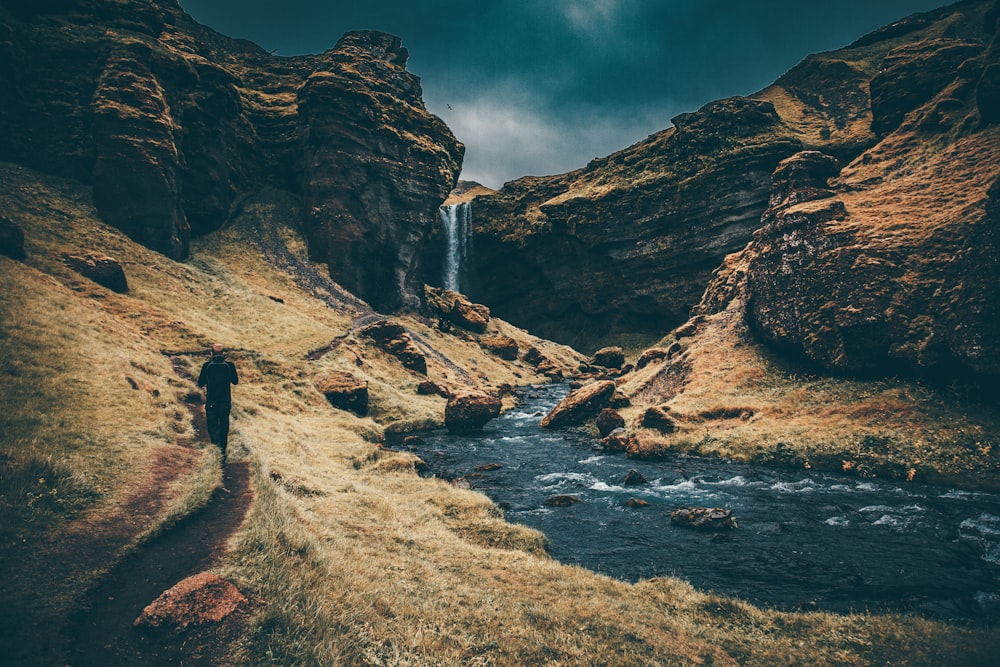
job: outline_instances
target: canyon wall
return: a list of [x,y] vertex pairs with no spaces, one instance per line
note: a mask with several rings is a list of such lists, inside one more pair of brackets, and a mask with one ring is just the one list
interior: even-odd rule
[[[539,333],[589,351],[612,341],[636,344],[653,341],[688,318],[724,257],[744,248],[761,226],[761,216],[772,207],[772,172],[785,160],[807,149],[822,152],[837,165],[831,176],[863,155],[885,168],[891,163],[890,147],[915,142],[947,146],[962,131],[967,136],[989,126],[996,114],[995,30],[997,2],[980,0],[965,2],[905,19],[863,38],[842,50],[810,56],[767,88],[752,96],[718,101],[673,119],[673,127],[567,175],[519,179],[473,201],[474,263],[468,291],[474,300],[489,304],[498,315]],[[907,120],[936,99],[933,119],[916,126]],[[811,271],[806,261],[795,272]],[[916,245],[907,252],[922,253]]]
[[418,306],[422,290],[417,263],[440,206],[457,180],[464,150],[441,120],[425,111],[419,79],[405,70],[408,55],[399,38],[376,32],[349,32],[332,49],[314,56],[279,57],[243,40],[232,40],[196,23],[172,0],[13,0],[0,6],[0,158],[92,185],[95,203],[103,219],[141,242],[178,260],[187,256],[190,237],[222,227],[239,198],[273,188],[290,192],[302,201],[303,225],[313,258],[326,262],[335,280],[385,311]]

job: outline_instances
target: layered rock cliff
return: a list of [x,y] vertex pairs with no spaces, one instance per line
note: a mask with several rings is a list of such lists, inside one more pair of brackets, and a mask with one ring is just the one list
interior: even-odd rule
[[687,318],[723,258],[748,244],[770,205],[772,173],[782,161],[804,150],[819,150],[844,166],[904,126],[908,117],[933,99],[939,101],[933,117],[969,116],[971,104],[984,122],[996,114],[996,66],[990,48],[997,12],[995,1],[970,1],[906,19],[834,52],[810,56],[759,94],[710,103],[698,111],[675,118],[672,127],[626,149],[565,175],[542,178],[525,178],[506,184],[498,193],[473,200],[474,264],[469,290],[472,299],[489,304],[497,314],[547,336],[590,350],[612,341],[638,342],[657,338]]
[[0,158],[90,184],[101,218],[143,243],[176,259],[186,257],[189,238],[225,225],[232,205],[245,195],[276,187],[299,197],[312,257],[328,263],[332,277],[380,309],[417,306],[422,289],[416,277],[421,249],[436,220],[436,210],[456,182],[464,150],[441,120],[425,111],[418,78],[405,70],[408,54],[397,37],[375,32],[349,32],[330,50],[320,55],[288,58],[273,55],[246,41],[229,39],[195,23],[173,0],[52,0],[29,2],[17,0],[0,4]]

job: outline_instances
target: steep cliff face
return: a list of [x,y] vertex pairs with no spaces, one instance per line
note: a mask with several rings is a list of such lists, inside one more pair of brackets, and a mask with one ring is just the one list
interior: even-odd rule
[[0,158],[91,184],[100,216],[137,240],[176,259],[186,257],[189,237],[222,227],[239,197],[272,187],[291,192],[303,200],[304,221],[313,256],[328,262],[334,277],[379,308],[394,309],[416,303],[419,252],[436,219],[436,210],[456,181],[464,150],[444,124],[424,109],[419,80],[405,69],[407,54],[397,37],[371,32],[349,33],[332,49],[320,55],[289,58],[274,56],[246,41],[229,39],[193,22],[173,0],[52,0],[44,2],[5,2],[0,9]]
[[[983,84],[970,88],[983,100],[995,100],[989,57],[984,60],[995,20],[994,1],[967,2],[901,21],[839,51],[809,57],[772,85],[754,96],[720,101],[674,119],[674,127],[575,172],[555,177],[522,179],[508,184],[495,195],[477,197],[473,203],[475,274],[469,290],[474,300],[487,303],[501,316],[553,338],[590,350],[612,340],[656,338],[688,318],[690,307],[699,301],[715,267],[750,241],[770,203],[772,173],[782,161],[803,150],[818,150],[846,165],[895,131],[913,112],[948,88],[965,61],[986,62],[973,76]],[[969,101],[941,97],[937,113],[949,115]],[[979,102],[983,116],[995,112],[995,102]]]

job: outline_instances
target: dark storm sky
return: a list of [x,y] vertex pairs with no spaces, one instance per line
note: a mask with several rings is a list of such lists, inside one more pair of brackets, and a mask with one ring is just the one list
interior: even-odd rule
[[182,7],[197,20],[229,36],[249,39],[281,56],[321,52],[333,46],[343,33],[355,29],[378,29],[401,36],[410,52],[409,70],[421,77],[427,108],[444,119],[467,150],[462,177],[496,187],[515,177],[559,173],[575,169],[669,126],[671,117],[718,98],[757,92],[811,53],[836,49],[877,28],[911,14],[949,4],[946,0],[838,0],[834,3],[793,0],[180,0]]

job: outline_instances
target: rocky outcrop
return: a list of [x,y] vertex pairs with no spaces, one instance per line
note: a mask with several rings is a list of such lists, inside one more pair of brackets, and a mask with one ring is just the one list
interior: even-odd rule
[[424,292],[427,305],[431,312],[446,321],[473,332],[484,333],[487,329],[491,316],[490,310],[487,306],[470,302],[465,296],[454,291],[425,285]]
[[656,430],[665,433],[672,433],[675,429],[675,425],[667,410],[658,406],[650,406],[643,414],[641,420],[642,427]]
[[603,408],[607,407],[616,389],[615,382],[607,380],[590,383],[570,393],[547,415],[540,422],[541,428],[557,428],[577,424],[598,414]]
[[2,215],[0,215],[0,254],[16,260],[22,260],[26,258],[26,252],[24,246],[24,234],[22,229],[14,223]]
[[445,411],[445,427],[452,433],[480,433],[487,422],[499,416],[501,409],[501,401],[497,398],[483,392],[472,390],[467,390],[458,393],[448,400]]
[[770,203],[772,173],[781,161],[803,150],[815,150],[846,166],[918,112],[925,103],[936,102],[935,113],[924,117],[926,123],[946,122],[961,106],[963,118],[974,100],[983,122],[996,122],[997,73],[990,64],[986,46],[993,37],[993,25],[984,30],[992,0],[961,2],[896,24],[839,51],[810,56],[767,88],[747,98],[724,99],[673,119],[673,127],[576,171],[552,177],[519,179],[473,200],[474,252],[467,292],[472,299],[488,304],[498,316],[537,333],[589,352],[628,336],[651,343],[685,320],[701,298],[715,268],[750,241]]
[[366,416],[368,412],[369,393],[367,381],[349,372],[341,371],[327,371],[315,379],[314,385],[319,392],[323,394],[329,403],[336,408],[353,412],[360,416]]
[[517,342],[511,337],[499,334],[495,334],[488,336],[483,336],[480,340],[480,345],[494,354],[505,360],[512,361],[517,359],[519,352],[519,348]]
[[87,252],[85,253],[72,253],[64,254],[62,258],[64,263],[79,274],[104,287],[118,293],[128,293],[127,279],[122,266],[118,260],[97,252]]
[[397,358],[405,368],[426,375],[427,371],[426,357],[413,342],[405,327],[395,321],[387,320],[379,320],[368,325],[360,330],[359,335],[372,341],[376,347]]
[[231,40],[192,21],[174,0],[134,2],[92,0],[72,3],[7,3],[0,13],[0,158],[93,185],[94,201],[102,218],[142,243],[178,260],[187,256],[190,237],[222,227],[237,199],[269,188],[290,193],[298,202],[311,256],[326,263],[335,280],[380,310],[420,307],[419,260],[425,242],[435,228],[437,209],[456,182],[464,150],[441,120],[426,112],[418,79],[405,69],[408,54],[397,37],[370,31],[348,33],[331,49],[319,55],[290,58],[275,56],[244,40]]

